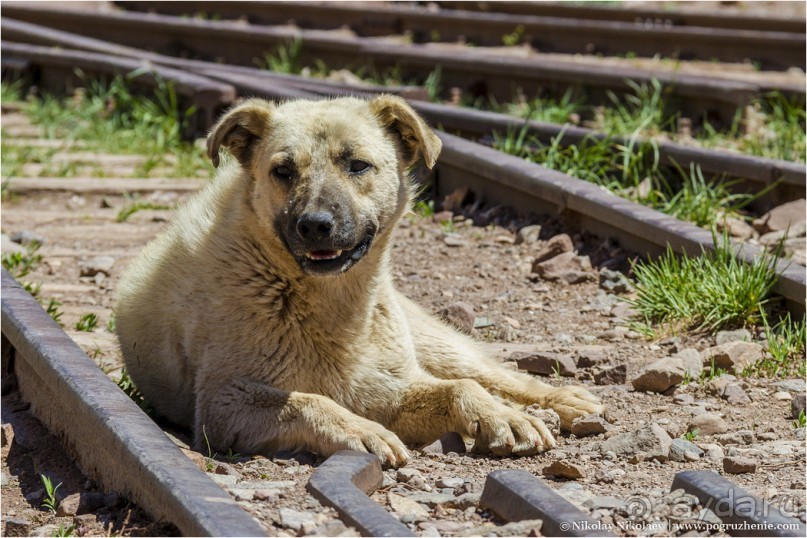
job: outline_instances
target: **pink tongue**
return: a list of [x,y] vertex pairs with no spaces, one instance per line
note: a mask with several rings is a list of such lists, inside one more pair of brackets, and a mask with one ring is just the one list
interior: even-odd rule
[[321,250],[319,251],[312,251],[310,254],[311,257],[321,259],[333,258],[336,257],[336,251],[330,250]]

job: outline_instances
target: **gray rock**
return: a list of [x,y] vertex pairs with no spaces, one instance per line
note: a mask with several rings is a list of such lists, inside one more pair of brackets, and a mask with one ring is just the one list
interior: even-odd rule
[[802,221],[795,224],[788,229],[784,230],[769,232],[759,237],[759,242],[766,246],[775,248],[778,244],[784,240],[785,245],[789,241],[804,238],[807,233],[807,222]]
[[697,380],[699,379],[703,369],[703,364],[700,352],[693,348],[686,348],[677,352],[673,357],[679,360],[684,368],[685,374],[690,380]]
[[437,479],[436,486],[439,488],[447,488],[454,489],[464,485],[465,481],[463,478],[455,477],[451,477],[447,478]]
[[4,486],[8,485],[9,481],[8,477],[4,471],[0,473],[0,486]]
[[566,234],[559,234],[549,239],[543,247],[537,252],[533,262],[532,271],[536,273],[536,266],[541,263],[556,257],[561,254],[565,253],[572,252],[574,247],[571,237]]
[[462,522],[446,520],[440,521],[426,521],[418,524],[418,527],[424,531],[424,535],[428,532],[436,532],[435,536],[439,536],[443,534],[454,534],[467,529],[473,526],[473,523],[469,522]]
[[206,473],[209,478],[210,478],[220,486],[226,488],[230,488],[235,487],[238,481],[238,477],[233,475],[221,475],[214,473]]
[[600,270],[599,277],[599,287],[607,292],[620,294],[629,292],[634,288],[628,278],[622,273],[604,268]]
[[763,216],[753,222],[754,228],[761,234],[765,234],[769,232],[785,230],[804,220],[806,208],[805,199],[798,199],[778,206],[764,214]]
[[689,405],[693,404],[695,400],[693,396],[689,394],[685,394],[675,394],[673,397],[673,403],[680,405]]
[[595,496],[584,502],[583,506],[591,510],[622,510],[626,509],[627,505],[626,501],[612,496]]
[[438,311],[438,315],[443,319],[461,331],[467,334],[471,334],[474,328],[475,312],[472,306],[464,302],[455,302]]
[[444,434],[437,440],[429,444],[424,446],[419,449],[422,452],[430,454],[446,454],[453,452],[457,454],[461,454],[466,452],[466,446],[462,437],[458,432],[448,432]]
[[668,357],[654,362],[643,369],[631,382],[635,390],[643,392],[652,392],[661,393],[679,384],[683,381],[685,372],[684,367],[681,361],[673,357]]
[[739,431],[716,435],[715,440],[722,445],[748,445],[754,443],[754,433],[750,430],[739,430]]
[[0,250],[4,255],[9,254],[14,254],[16,253],[23,254],[27,252],[26,248],[16,243],[9,237],[5,234],[0,234]]
[[716,368],[722,368],[732,373],[738,373],[764,358],[764,349],[758,344],[750,342],[730,342],[725,344],[720,345],[709,348],[703,351],[702,355],[703,359],[703,364],[709,368],[713,362]]
[[597,345],[588,345],[584,346],[581,346],[575,349],[578,358],[576,364],[578,368],[585,368],[603,365],[606,365],[609,361],[606,347]]
[[579,483],[577,482],[567,482],[557,489],[556,492],[574,504],[579,507],[583,507],[583,504],[594,496]]
[[573,419],[570,432],[579,438],[587,436],[605,433],[610,427],[607,421],[597,415],[587,415]]
[[566,461],[556,461],[543,469],[543,476],[552,476],[570,479],[576,479],[585,478],[585,472],[580,466]]
[[425,492],[419,492],[406,495],[409,499],[419,503],[425,504],[431,508],[434,508],[440,505],[452,505],[455,501],[456,497],[452,494]]
[[280,523],[282,527],[298,532],[308,533],[314,530],[318,525],[313,513],[300,511],[287,508],[280,508],[279,511],[280,519]]
[[594,373],[594,380],[596,385],[618,385],[625,384],[627,379],[627,366],[624,364],[620,364],[609,368],[605,368]]
[[805,379],[789,379],[774,383],[775,386],[783,390],[788,391],[794,393],[800,393],[805,392]]
[[752,334],[746,329],[742,328],[737,330],[727,331],[718,331],[716,338],[716,345],[720,346],[721,345],[733,342],[741,341],[748,342],[752,342]]
[[86,492],[71,494],[61,500],[58,506],[56,515],[60,517],[68,516],[81,515],[94,512],[102,508],[114,506],[118,501],[118,497],[114,493],[110,494],[106,494],[101,492]]
[[535,352],[522,355],[515,359],[519,369],[542,375],[552,375],[559,374],[562,376],[573,377],[577,370],[577,368],[571,356],[565,354],[537,351]]
[[756,472],[756,462],[750,458],[738,457],[727,457],[723,459],[723,468],[726,473],[735,474],[739,474],[752,473]]
[[729,404],[736,405],[743,405],[751,403],[751,399],[739,383],[729,383],[724,387],[721,397],[726,400]]
[[465,510],[469,508],[478,506],[481,498],[482,492],[469,492],[461,495],[456,498],[455,504],[458,509]]
[[80,277],[92,277],[101,272],[107,276],[111,276],[111,271],[115,264],[115,258],[108,256],[97,256],[87,260],[83,261],[79,263]]
[[59,526],[55,524],[47,524],[40,527],[31,532],[30,536],[39,538],[40,537],[48,537],[57,536],[59,532]]
[[722,461],[725,456],[725,452],[720,446],[711,444],[708,445],[704,444],[703,447],[706,452],[706,456],[709,460],[717,463]]
[[4,536],[12,536],[16,537],[21,536],[30,536],[32,524],[29,520],[22,518],[18,518],[9,518],[5,519],[5,531]]
[[397,470],[396,474],[396,478],[399,483],[407,483],[412,479],[416,477],[421,477],[421,473],[417,470],[413,468],[408,467],[404,467]]
[[406,517],[412,522],[417,522],[424,521],[429,519],[429,512],[417,502],[409,498],[390,492],[387,495],[387,500],[392,510],[402,518]]
[[31,231],[27,230],[22,230],[11,235],[11,240],[16,243],[23,245],[32,244],[36,244],[43,245],[46,243],[46,239],[41,235]]
[[314,530],[313,535],[316,536],[361,536],[350,528],[345,525],[340,519],[331,519],[321,524]]
[[467,246],[467,242],[461,235],[454,233],[448,233],[443,238],[443,243],[450,247],[462,247]]
[[600,449],[603,454],[609,451],[626,458],[642,453],[646,459],[656,459],[663,462],[668,458],[672,441],[669,435],[659,425],[652,423],[633,432],[616,435],[604,441],[601,445]]
[[791,418],[798,419],[801,414],[805,413],[805,398],[806,394],[803,392],[795,395],[791,401]]
[[499,537],[530,537],[541,536],[540,531],[542,527],[543,521],[539,519],[535,519],[533,520],[525,520],[507,523],[496,528],[492,532],[493,535]]
[[694,453],[698,459],[699,458],[704,455],[704,451],[692,443],[684,439],[676,438],[671,441],[669,460],[681,462],[688,461],[686,457],[686,453]]
[[496,324],[492,319],[486,316],[479,316],[474,318],[473,328],[476,329],[491,327],[495,326]]
[[690,421],[687,431],[692,432],[697,430],[700,435],[712,435],[724,433],[729,429],[725,421],[719,416],[709,413],[703,413],[693,417]]
[[541,225],[531,225],[520,228],[516,234],[515,243],[516,245],[523,244],[531,244],[536,242],[539,240],[541,229]]
[[533,272],[537,274],[542,279],[550,281],[564,281],[570,284],[578,283],[594,279],[591,263],[587,256],[579,256],[573,252],[565,252],[552,258],[533,265]]

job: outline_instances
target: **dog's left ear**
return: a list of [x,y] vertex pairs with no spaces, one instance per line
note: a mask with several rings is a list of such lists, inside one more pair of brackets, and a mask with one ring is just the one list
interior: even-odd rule
[[441,150],[442,142],[420,116],[400,97],[389,95],[382,95],[369,102],[370,109],[379,119],[383,125],[397,136],[400,140],[406,167],[413,164],[421,155],[429,169],[433,167]]
[[268,133],[270,116],[274,106],[269,102],[261,99],[250,99],[237,106],[224,115],[213,129],[207,139],[207,154],[216,168],[219,164],[219,150],[222,145],[240,162],[243,167],[247,168],[251,159],[253,144]]

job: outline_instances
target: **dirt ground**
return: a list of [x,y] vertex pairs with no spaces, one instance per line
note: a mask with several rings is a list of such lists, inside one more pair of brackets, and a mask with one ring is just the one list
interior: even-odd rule
[[[466,207],[453,214],[407,215],[398,226],[394,250],[395,280],[400,290],[432,312],[464,312],[475,336],[511,368],[519,367],[513,354],[548,356],[572,365],[566,375],[550,372],[542,377],[552,385],[583,384],[608,404],[610,422],[595,425],[603,431],[589,435],[558,435],[558,448],[534,457],[502,459],[468,454],[460,443],[452,449],[416,451],[414,460],[403,470],[386,469],[384,485],[372,496],[415,532],[424,536],[483,535],[527,535],[540,531],[537,524],[508,525],[477,505],[486,475],[496,469],[511,468],[528,470],[618,535],[725,535],[725,528],[687,529],[673,524],[715,523],[714,513],[680,492],[669,492],[674,475],[681,470],[713,470],[805,521],[805,461],[804,428],[794,427],[790,401],[804,390],[804,380],[735,379],[728,376],[693,381],[660,394],[636,391],[630,383],[646,365],[688,348],[700,352],[717,343],[712,334],[680,334],[649,341],[633,330],[624,294],[610,293],[600,281],[603,268],[628,270],[631,256],[609,241],[575,234],[550,218],[518,218],[498,208]],[[117,213],[131,201],[113,186],[106,194],[40,191],[14,193],[13,184],[2,203],[2,232],[10,236],[25,231],[41,240],[42,263],[23,280],[40,284],[40,301],[58,300],[63,328],[113,380],[120,376],[120,356],[110,324],[116,282],[127,263],[172,218],[173,210],[143,210],[118,223]],[[27,405],[11,390],[2,400],[2,535],[57,536],[73,525],[73,535],[172,535],[177,530],[149,518],[126,500],[102,491],[76,468],[62,447],[29,413]],[[268,535],[357,535],[304,490],[309,475],[322,460],[311,454],[270,458],[233,455],[188,454],[265,527]],[[721,424],[722,433],[689,433],[693,447],[678,458],[616,453],[605,442],[647,427],[679,441],[704,414]],[[567,232],[577,254],[588,257],[592,265],[576,284],[542,279],[532,271],[533,260],[551,239]],[[60,516],[41,507],[44,496],[40,473],[62,484],[56,495],[64,500]],[[145,193],[141,199],[172,206],[183,203],[188,193],[159,190]],[[750,459],[754,472],[727,474],[724,459]],[[533,239],[516,244],[516,230],[535,223],[542,227]],[[91,313],[99,317],[96,329],[87,332],[74,329],[81,316]],[[734,382],[746,398],[724,399],[725,387]],[[131,171],[118,161],[112,175],[125,176]],[[89,501],[75,507],[76,494]],[[173,432],[181,445],[183,432]]]

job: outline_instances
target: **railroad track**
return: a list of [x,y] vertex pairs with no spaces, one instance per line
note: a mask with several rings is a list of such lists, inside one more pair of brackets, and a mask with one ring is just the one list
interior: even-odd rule
[[[187,535],[258,535],[265,530],[192,463],[135,404],[120,392],[21,287],[3,271],[2,286],[3,376],[14,375],[37,416],[64,439],[89,477],[137,502],[156,518],[166,518]],[[656,253],[668,243],[691,254],[702,247],[711,249],[711,236],[701,230],[605,194],[593,186],[460,138],[443,134],[444,154],[433,178],[438,196],[453,192],[457,187],[470,185],[487,203],[562,215],[577,228],[616,238],[636,252]],[[40,31],[3,18],[4,39],[12,29],[18,35],[39,36],[39,45],[66,44],[84,53],[69,55],[70,62],[100,74],[128,73],[136,56],[166,67],[159,73],[167,80],[187,81],[185,96],[193,103],[197,88],[214,88],[205,108],[194,127],[203,133],[211,116],[238,95],[251,94],[273,98],[310,97],[353,92],[352,88],[289,76],[278,77],[241,66],[218,66],[210,62],[182,60],[85,39],[81,47],[75,36]],[[501,523],[540,520],[543,535],[574,536],[621,534],[656,523],[681,533],[680,520],[653,518],[653,504],[646,498],[625,499],[624,519],[604,525],[528,472],[502,469],[488,474],[478,501],[480,509],[495,514]],[[344,522],[366,536],[412,536],[412,528],[401,523],[370,496],[386,481],[376,460],[357,453],[339,453],[317,467],[307,483],[308,489],[323,505],[333,507]],[[702,520],[701,528],[748,536],[754,531],[773,536],[804,536],[804,523],[713,472],[679,472],[668,489],[685,491],[692,514],[709,507],[718,519]],[[804,167],[745,157],[722,157],[713,153],[661,144],[670,159],[688,159],[763,185],[778,180],[792,191],[782,190],[782,198],[804,193]],[[509,117],[413,101],[414,105],[434,123],[477,139],[524,122]],[[193,190],[184,182],[155,181],[138,185],[110,180],[88,180],[69,186],[56,180],[11,178],[9,193],[33,193],[56,189],[86,193],[138,190]],[[42,72],[65,73],[65,64],[49,51],[3,42],[4,69],[42,68]],[[780,279],[776,289],[799,311],[804,312],[804,269],[780,266]],[[528,125],[538,137],[557,137],[559,128],[535,123]],[[568,129],[565,133],[571,140],[589,135],[585,130]],[[750,260],[756,253],[746,247],[742,256]],[[140,81],[148,86],[155,81],[144,74]],[[520,528],[522,532],[536,530],[537,524]],[[418,92],[418,88],[400,88],[400,92]],[[382,88],[364,88],[368,95]]]
[[396,67],[405,75],[426,78],[439,64],[441,82],[448,87],[459,87],[468,95],[508,101],[520,90],[527,95],[552,95],[559,98],[570,88],[587,96],[590,103],[609,104],[609,92],[620,94],[630,90],[630,83],[649,85],[656,81],[663,85],[670,98],[676,101],[683,114],[698,121],[706,116],[730,126],[738,107],[743,107],[762,94],[775,90],[793,98],[804,100],[804,85],[802,80],[777,81],[771,76],[756,77],[753,81],[738,79],[719,79],[701,74],[655,69],[642,69],[621,65],[603,65],[544,57],[540,55],[524,57],[496,53],[484,54],[461,47],[448,48],[391,43],[385,38],[358,38],[338,32],[291,29],[286,26],[245,25],[237,22],[196,20],[158,14],[124,13],[94,13],[51,8],[32,8],[12,3],[4,8],[4,16],[130,46],[174,55],[178,53],[199,59],[218,60],[244,66],[253,66],[269,49],[299,40],[301,44],[299,61],[312,66],[318,60],[333,68],[346,68],[369,65],[380,71]]
[[[3,269],[2,292],[3,377],[13,376],[34,414],[64,441],[86,474],[107,489],[129,497],[155,517],[175,524],[183,534],[199,536],[261,536],[266,532],[202,471],[105,375],[41,308],[39,303]],[[499,470],[488,475],[479,500],[479,509],[491,511],[506,522],[542,520],[532,526],[548,536],[610,536],[621,531],[590,517],[529,472],[518,470]],[[324,505],[335,508],[344,522],[358,530],[364,536],[414,536],[413,532],[367,496],[383,484],[380,462],[370,454],[346,451],[333,455],[313,471],[306,488]],[[686,471],[677,474],[670,491],[680,490],[696,498],[699,506],[712,509],[721,521],[703,521],[703,525],[735,535],[804,536],[805,524],[711,471]],[[622,530],[641,528],[652,513],[650,501],[631,497],[626,505],[628,517]]]

